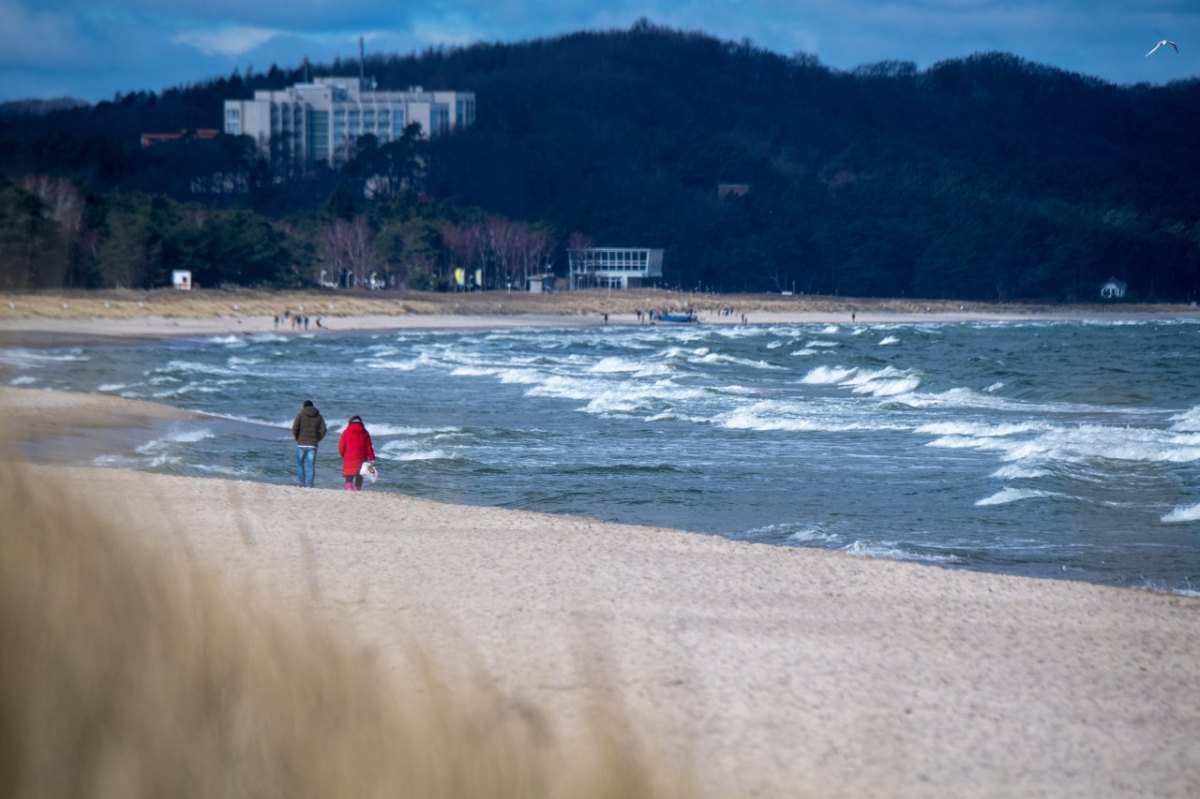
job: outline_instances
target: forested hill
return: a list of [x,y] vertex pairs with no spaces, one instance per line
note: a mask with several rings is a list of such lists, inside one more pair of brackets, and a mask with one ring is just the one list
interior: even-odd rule
[[[410,56],[368,57],[364,68],[384,89],[417,86],[475,91],[478,104],[475,128],[431,143],[423,190],[443,208],[470,208],[549,228],[561,248],[573,232],[599,245],[663,247],[668,284],[686,289],[775,290],[833,294],[978,299],[1090,300],[1110,275],[1126,282],[1133,300],[1187,300],[1200,290],[1200,81],[1122,87],[999,54],[977,54],[921,69],[891,61],[846,72],[829,69],[810,56],[783,57],[752,46],[640,24],[627,31],[579,34],[515,44],[483,44]],[[140,131],[220,126],[222,100],[298,81],[303,70],[270,70],[157,94],[130,94],[99,106],[34,116],[0,116],[0,164],[8,176],[63,171],[100,195],[133,190],[172,194],[177,201],[196,202],[179,176],[192,162],[168,164],[136,147]],[[327,176],[303,181],[249,181],[248,194],[219,199],[303,226],[304,214],[320,206],[336,181]],[[358,74],[358,61],[310,67],[312,74]],[[717,192],[721,183],[749,186],[745,194]],[[245,156],[233,143],[217,144],[229,158]]]

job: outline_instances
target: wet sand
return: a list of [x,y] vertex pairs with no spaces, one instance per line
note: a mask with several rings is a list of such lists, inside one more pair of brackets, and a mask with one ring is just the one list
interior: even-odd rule
[[[750,544],[694,534],[492,508],[468,507],[366,491],[361,494],[101,469],[31,465],[26,468],[163,551],[185,555],[232,586],[260,585],[289,612],[321,618],[363,642],[398,674],[414,639],[447,665],[470,660],[510,703],[557,735],[570,737],[590,696],[625,710],[629,735],[657,764],[684,764],[707,795],[776,797],[1115,796],[1200,796],[1200,599],[1077,583],[980,574],[824,552]],[[82,439],[179,411],[115,398],[5,388],[0,393],[7,444],[68,431]],[[281,453],[281,470],[291,469],[290,453]]]

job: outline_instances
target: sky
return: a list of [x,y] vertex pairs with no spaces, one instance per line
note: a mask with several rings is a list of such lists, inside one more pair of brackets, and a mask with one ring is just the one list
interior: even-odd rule
[[[988,51],[1010,52],[1024,59],[1120,84],[1159,83],[1200,76],[1200,0],[850,0],[422,0],[0,0],[0,100],[69,97],[95,102],[138,91],[158,92],[228,75],[237,70],[298,67],[305,57],[317,64],[357,58],[361,36],[368,54],[409,54],[434,46],[463,46],[479,42],[518,42],[579,31],[628,29],[639,18],[677,30],[705,32],[726,40],[748,40],[758,47],[785,55],[809,53],[828,67],[844,70],[885,60],[910,61],[922,69],[940,61]],[[1175,41],[1179,51],[1166,47],[1147,57],[1146,53],[1162,38]]]

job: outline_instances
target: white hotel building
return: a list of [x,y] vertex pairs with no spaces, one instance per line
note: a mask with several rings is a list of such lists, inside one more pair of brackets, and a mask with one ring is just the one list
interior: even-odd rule
[[309,83],[295,85],[280,91],[257,90],[252,100],[225,100],[224,133],[231,135],[250,135],[269,159],[277,156],[308,162],[324,162],[335,167],[346,163],[359,136],[373,133],[381,145],[399,139],[407,125],[418,122],[425,137],[436,136],[473,124],[475,116],[475,96],[473,92],[445,91],[426,91],[417,86],[405,91],[375,91],[371,81],[348,77],[320,77]]

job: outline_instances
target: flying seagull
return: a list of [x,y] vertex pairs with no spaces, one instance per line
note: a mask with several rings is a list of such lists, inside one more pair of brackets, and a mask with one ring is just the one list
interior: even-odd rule
[[1167,46],[1173,47],[1178,54],[1179,48],[1175,42],[1168,40],[1162,40],[1157,43],[1154,46],[1150,51],[1146,53],[1146,57],[1148,57],[1162,47]]

